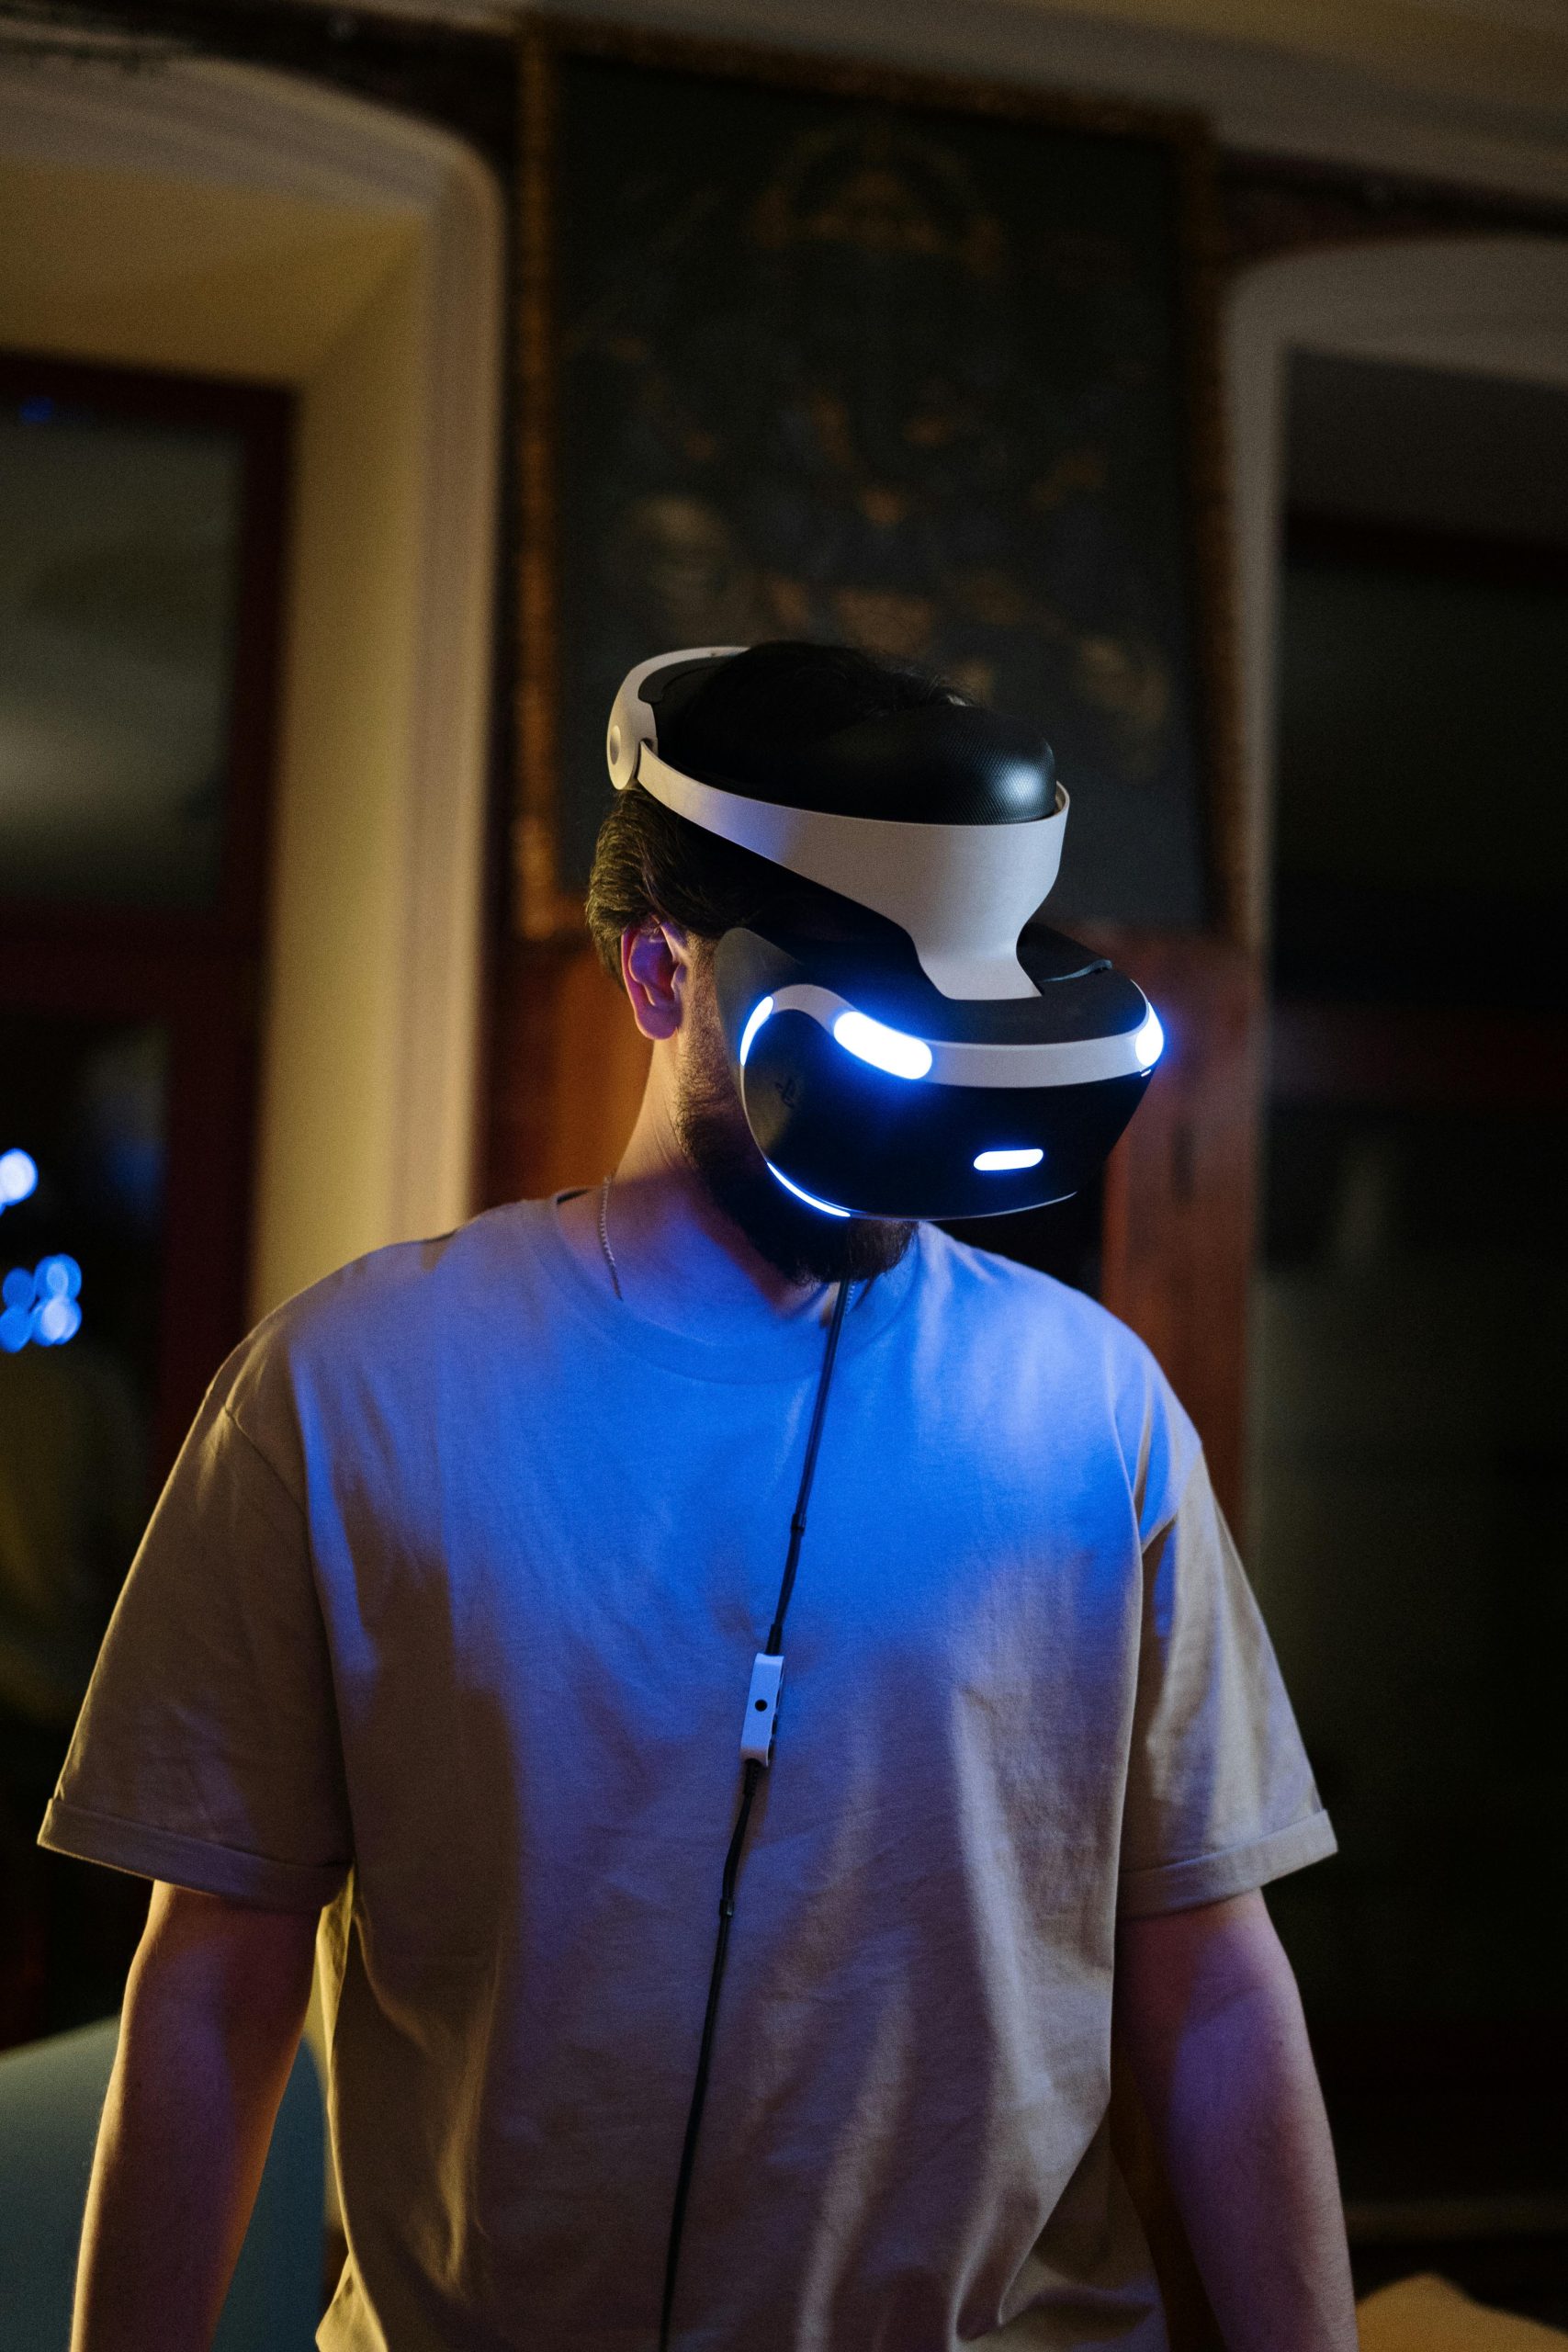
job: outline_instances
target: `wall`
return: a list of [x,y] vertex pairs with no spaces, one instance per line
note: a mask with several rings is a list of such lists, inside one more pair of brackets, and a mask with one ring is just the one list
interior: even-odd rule
[[212,183],[194,201],[191,180],[153,171],[28,161],[0,151],[0,206],[7,229],[0,254],[0,334],[13,346],[130,366],[179,368],[200,374],[301,384],[321,367],[334,343],[418,234],[417,220],[406,214],[355,214],[308,198]]
[[298,492],[287,662],[289,678],[277,806],[277,882],[266,1049],[254,1292],[259,1311],[369,1246],[395,1236],[396,1036],[387,1018],[400,950],[401,873],[408,851],[400,783],[409,763],[421,453],[417,425],[424,257],[413,236],[307,384],[297,446]]
[[[573,0],[570,17],[870,59],[911,68],[1089,92],[1202,111],[1228,151],[1295,157],[1469,187],[1568,199],[1568,17],[1549,0]],[[528,1],[396,0],[397,13],[486,25],[514,23],[535,12]]]

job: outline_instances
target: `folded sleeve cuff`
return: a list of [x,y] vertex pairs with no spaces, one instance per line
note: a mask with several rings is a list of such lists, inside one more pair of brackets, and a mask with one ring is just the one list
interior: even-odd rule
[[1247,1892],[1335,1853],[1337,1842],[1325,1811],[1321,1809],[1284,1828],[1221,1851],[1160,1866],[1123,1872],[1119,1883],[1119,1910],[1122,1917],[1148,1916],[1192,1907]]
[[320,1910],[333,1899],[347,1873],[349,1863],[305,1864],[280,1860],[80,1807],[56,1796],[49,1804],[36,1842],[46,1849],[129,1872],[266,1908]]

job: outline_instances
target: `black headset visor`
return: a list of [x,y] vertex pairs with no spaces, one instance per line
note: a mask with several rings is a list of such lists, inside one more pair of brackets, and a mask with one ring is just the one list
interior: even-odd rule
[[1074,972],[1029,1000],[969,1005],[944,999],[918,975],[850,942],[803,941],[737,928],[720,940],[714,962],[718,1010],[732,1074],[753,1139],[776,1178],[822,1212],[887,1217],[968,1218],[1007,1214],[1069,1197],[1094,1175],[1136,1109],[1157,1051],[1157,1028],[1142,992],[1095,956],[1053,933],[1055,960]]

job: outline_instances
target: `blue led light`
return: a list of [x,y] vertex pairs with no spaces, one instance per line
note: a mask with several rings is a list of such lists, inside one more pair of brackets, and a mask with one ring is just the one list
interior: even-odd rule
[[743,1069],[746,1065],[755,1037],[774,1010],[774,1001],[773,995],[767,995],[754,1007],[747,1021],[741,1035],[739,1053],[739,1066]]
[[10,1270],[0,1283],[0,1298],[7,1308],[29,1311],[37,1293],[33,1274],[26,1268],[18,1267]]
[[848,1009],[836,1015],[831,1031],[838,1043],[859,1058],[895,1076],[909,1080],[920,1079],[932,1068],[931,1048],[921,1040],[893,1029],[855,1010]]
[[1145,1070],[1152,1069],[1163,1051],[1165,1041],[1163,1027],[1152,1008],[1133,1038],[1133,1050],[1139,1066]]
[[0,1211],[28,1198],[35,1190],[38,1182],[38,1170],[36,1163],[28,1153],[19,1148],[11,1148],[0,1155]]
[[973,1162],[975,1169],[982,1172],[998,1172],[1024,1170],[1039,1165],[1044,1157],[1043,1148],[1036,1147],[988,1149],[976,1154]]
[[817,1211],[836,1217],[847,1219],[852,1212],[818,1198],[795,1183],[770,1161],[765,1161],[771,1173],[783,1187],[805,1204]]

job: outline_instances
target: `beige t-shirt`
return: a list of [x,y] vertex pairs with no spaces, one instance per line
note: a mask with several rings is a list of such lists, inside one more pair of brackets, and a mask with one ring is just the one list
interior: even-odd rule
[[[220,1372],[154,1516],[111,1624],[41,1841],[72,1853],[269,1906],[321,1907],[333,2136],[349,2254],[318,2342],[330,2352],[651,2352],[671,2201],[701,2030],[749,1677],[775,1600],[822,1342],[810,1324],[740,1346],[691,1341],[644,1321],[577,1261],[547,1201],[493,1211],[443,1239],[376,1252],[270,1317]],[[1160,2346],[1165,2341],[1149,2262],[1105,2134],[1116,1913],[1171,1910],[1252,1888],[1334,1848],[1265,1633],[1213,1499],[1193,1430],[1142,1343],[1086,1297],[924,1227],[908,1258],[849,1310],[787,1634],[778,1738],[744,1860],[675,2312],[682,2352],[952,2352],[959,2345]]]

